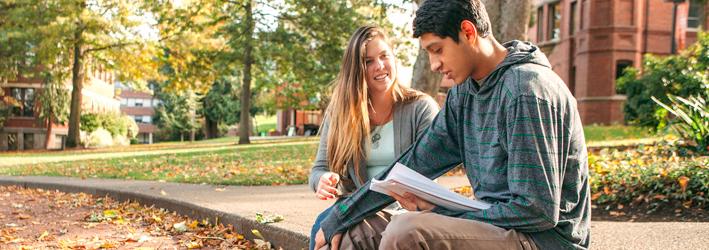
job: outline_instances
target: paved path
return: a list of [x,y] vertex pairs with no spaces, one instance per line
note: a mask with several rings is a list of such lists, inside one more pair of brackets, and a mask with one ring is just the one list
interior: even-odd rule
[[[322,210],[329,206],[332,202],[316,200],[306,185],[280,186],[222,186],[170,183],[151,181],[137,181],[69,178],[65,177],[14,177],[0,176],[0,185],[20,185],[30,187],[60,190],[70,192],[84,192],[101,195],[108,194],[120,200],[131,199],[146,204],[154,204],[194,218],[219,218],[220,222],[232,224],[248,238],[252,238],[251,229],[258,229],[272,244],[289,249],[300,249],[307,246],[309,230],[313,219]],[[658,223],[641,223],[594,221],[592,225],[592,245],[594,249],[709,249],[709,223],[680,223],[676,222]],[[279,214],[286,218],[283,222],[265,225],[254,222],[256,212],[262,212],[268,215]],[[468,184],[465,177],[443,177],[438,182],[444,186],[455,187]]]

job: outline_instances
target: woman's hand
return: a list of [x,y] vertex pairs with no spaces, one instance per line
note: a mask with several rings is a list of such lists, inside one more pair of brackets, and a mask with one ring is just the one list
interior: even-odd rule
[[323,200],[332,199],[340,196],[341,195],[337,188],[337,184],[338,184],[340,180],[340,176],[336,173],[332,172],[327,172],[321,176],[317,186],[316,195],[319,199]]
[[[316,234],[316,238],[314,239],[316,243],[314,249],[319,249],[326,245],[327,243],[325,239],[324,233],[322,229],[319,229],[317,233]],[[330,250],[335,250],[339,249],[339,244],[341,240],[343,234],[339,233],[333,236],[332,241],[330,245]]]

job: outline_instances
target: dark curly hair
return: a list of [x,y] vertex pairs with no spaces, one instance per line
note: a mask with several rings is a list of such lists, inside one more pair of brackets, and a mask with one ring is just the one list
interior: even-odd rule
[[461,30],[460,25],[462,21],[467,20],[473,23],[480,37],[488,37],[491,33],[491,24],[486,10],[481,0],[424,0],[416,12],[413,28],[414,38],[418,38],[426,33],[432,33],[442,38],[451,37],[456,43],[459,42],[458,35]]

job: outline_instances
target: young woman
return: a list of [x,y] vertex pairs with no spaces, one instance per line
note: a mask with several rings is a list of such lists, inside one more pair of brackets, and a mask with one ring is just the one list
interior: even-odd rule
[[[324,200],[338,198],[354,191],[392,164],[428,127],[439,110],[437,103],[430,96],[401,85],[397,77],[397,65],[394,53],[383,30],[372,26],[365,26],[357,29],[349,40],[338,76],[334,82],[333,94],[321,130],[321,139],[315,162],[309,178],[309,185],[319,198]],[[329,213],[329,207],[316,219],[311,234],[311,250],[313,246],[315,234],[320,228],[320,220]]]

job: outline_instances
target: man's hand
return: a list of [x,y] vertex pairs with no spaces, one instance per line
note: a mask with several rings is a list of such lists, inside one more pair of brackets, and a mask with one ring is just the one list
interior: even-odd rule
[[317,186],[316,193],[316,197],[322,200],[332,199],[340,196],[340,192],[337,189],[337,185],[340,181],[340,177],[338,174],[331,172],[327,172],[321,176]]
[[392,192],[388,194],[398,201],[403,208],[409,211],[431,211],[436,206],[410,193],[406,193],[402,196],[398,195]]
[[[314,249],[319,249],[326,245],[327,243],[325,238],[324,233],[321,228],[316,234],[315,241],[315,245]],[[331,249],[338,250],[339,248],[340,241],[342,237],[342,234],[339,233],[335,235],[334,234],[331,244],[330,243]]]

